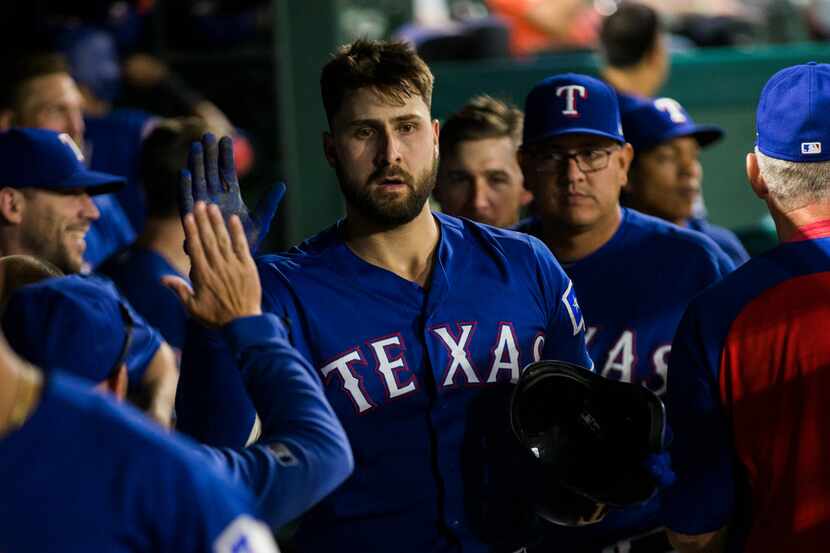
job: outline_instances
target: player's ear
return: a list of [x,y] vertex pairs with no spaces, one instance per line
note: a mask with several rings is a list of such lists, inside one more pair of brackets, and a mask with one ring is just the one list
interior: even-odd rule
[[0,188],[0,214],[5,222],[16,225],[22,224],[23,215],[25,210],[25,197],[21,190],[16,189],[9,187]]
[[757,157],[755,153],[748,153],[746,157],[746,168],[747,176],[750,186],[755,194],[761,199],[766,200],[769,195],[769,189],[760,172],[760,170]]
[[334,138],[331,132],[323,132],[322,137],[323,146],[324,154],[328,163],[332,168],[336,167],[337,161],[336,150],[334,142]]
[[619,165],[621,186],[624,187],[628,184],[628,175],[634,153],[633,147],[629,143],[625,143],[621,148],[618,156],[617,157],[617,162]]

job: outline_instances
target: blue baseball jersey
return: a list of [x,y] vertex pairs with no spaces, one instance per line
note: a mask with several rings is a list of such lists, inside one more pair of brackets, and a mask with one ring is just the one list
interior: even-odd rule
[[747,261],[750,257],[747,251],[736,235],[728,229],[713,224],[703,217],[693,217],[687,221],[687,228],[703,233],[716,243],[731,260],[736,267],[740,266]]
[[182,275],[161,255],[154,251],[135,245],[109,259],[98,271],[110,278],[135,309],[146,321],[160,332],[164,339],[177,353],[181,352],[185,340],[187,313],[175,293],[161,283],[162,276],[176,276],[188,280],[186,275]]
[[87,389],[88,384],[56,372],[47,378],[39,404],[23,426],[0,438],[0,552],[39,553],[47,551],[129,553],[149,552],[202,553],[276,552],[276,547],[266,527],[256,520],[251,497],[204,463],[204,459],[193,451],[194,444],[185,444],[147,423],[141,414]]
[[673,466],[679,480],[665,495],[666,526],[685,535],[707,533],[729,525],[730,551],[823,551],[830,540],[830,453],[825,428],[830,416],[827,399],[830,388],[830,342],[823,337],[830,314],[830,222],[825,221],[812,228],[802,229],[802,236],[753,259],[692,301],[676,334],[670,365],[667,404],[669,420],[675,435],[672,447]]
[[[591,367],[584,340],[584,323],[572,284],[543,243],[532,237],[435,213],[441,231],[433,269],[426,289],[357,257],[343,241],[341,224],[335,225],[284,255],[263,257],[258,261],[263,285],[263,308],[285,319],[293,344],[310,362],[350,439],[356,464],[353,476],[305,517],[295,536],[301,551],[388,551],[390,547],[402,552],[473,551],[514,551],[523,544],[533,517],[522,480],[527,473],[527,457],[509,428],[509,397],[522,367],[539,358],[556,358]],[[181,419],[195,425],[205,418],[194,416],[200,409],[225,422],[245,410],[225,399],[234,393],[231,373],[211,365],[216,355],[203,355],[202,362],[188,369],[186,344],[177,407]],[[214,425],[204,424],[194,432],[205,437]],[[188,388],[201,385],[198,395]]]
[[201,446],[203,453],[211,458],[233,481],[243,484],[256,495],[259,514],[273,527],[279,527],[293,520],[329,493],[351,473],[353,461],[349,444],[342,426],[325,398],[319,379],[315,378],[307,360],[290,345],[284,327],[274,315],[266,315],[237,319],[224,327],[223,334],[239,364],[243,380],[262,423],[262,434],[254,445],[244,448],[215,448]]
[[[607,378],[642,384],[661,396],[666,390],[669,355],[676,328],[689,301],[697,294],[732,270],[732,263],[714,243],[702,235],[627,208],[621,208],[621,224],[610,240],[596,251],[581,260],[562,266],[572,280],[584,314],[587,332],[588,349],[598,372]],[[645,532],[661,525],[660,502],[658,498],[641,507],[623,511],[614,511],[600,524],[582,528],[550,528],[547,547],[562,547],[565,551],[600,549],[618,540]],[[542,226],[539,220],[529,219],[520,224],[520,229],[540,236]]]
[[83,257],[86,271],[93,271],[110,256],[131,244],[136,238],[136,234],[123,209],[113,194],[94,195],[93,200],[99,212],[99,218],[93,221],[85,237],[86,247]]
[[137,235],[143,230],[146,214],[146,199],[138,174],[138,167],[142,142],[159,119],[155,116],[142,110],[119,108],[102,117],[85,117],[86,128],[84,138],[89,150],[90,168],[97,171],[124,176],[127,182],[123,189],[113,195],[121,206],[131,227]]

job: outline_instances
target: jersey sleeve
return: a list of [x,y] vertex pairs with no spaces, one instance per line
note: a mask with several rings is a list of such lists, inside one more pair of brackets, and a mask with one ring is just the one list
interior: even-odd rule
[[549,316],[548,324],[545,333],[545,341],[542,355],[543,359],[567,361],[589,368],[593,370],[593,362],[588,354],[585,338],[586,325],[572,283],[545,244],[532,236],[528,236],[537,261],[538,275]]
[[729,522],[735,507],[734,461],[729,423],[720,405],[718,379],[720,356],[720,347],[706,333],[706,326],[700,319],[700,303],[695,300],[687,311],[679,326],[673,342],[669,363],[667,393],[665,399],[669,425],[674,437],[669,449],[678,481],[664,493],[664,510],[666,526],[679,533],[695,535],[718,530]]
[[182,354],[179,380],[176,397],[177,429],[203,443],[218,447],[244,447],[251,433],[256,414],[241,377],[236,359],[219,331],[203,327],[195,321],[189,319]]
[[278,527],[297,517],[324,497],[350,475],[354,464],[350,447],[343,428],[325,397],[322,386],[306,360],[287,342],[284,328],[276,316],[268,314],[236,320],[225,327],[225,336],[240,362],[240,368],[253,403],[262,420],[262,435],[258,442],[242,451],[225,449],[211,451],[229,472],[234,480],[242,482],[257,495],[261,515],[272,525]]

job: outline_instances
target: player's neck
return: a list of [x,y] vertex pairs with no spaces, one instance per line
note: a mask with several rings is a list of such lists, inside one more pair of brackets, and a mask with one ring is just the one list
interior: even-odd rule
[[602,72],[602,77],[616,90],[631,95],[650,97],[654,95],[659,88],[659,83],[656,82],[653,69],[641,64],[634,68],[625,71],[612,67],[606,67]]
[[37,370],[29,366],[11,352],[4,340],[0,347],[0,439],[8,433],[20,427],[37,406],[43,386],[42,374]]
[[177,217],[172,218],[149,218],[145,224],[145,228],[137,242],[139,246],[154,251],[163,257],[179,272],[184,275],[188,275],[190,270],[190,261],[183,248],[185,237],[181,222]]
[[785,211],[780,210],[775,205],[768,203],[769,208],[775,224],[779,240],[783,242],[792,238],[797,234],[799,228],[804,227],[822,221],[830,220],[830,201],[812,203],[802,207]]
[[357,256],[369,263],[390,271],[425,288],[432,270],[434,255],[440,236],[439,227],[427,203],[419,214],[410,222],[390,229],[377,226],[366,220],[354,212],[350,212],[345,220],[344,229],[346,244]]
[[599,249],[609,241],[615,234],[621,222],[621,213],[618,207],[615,213],[589,227],[579,227],[564,225],[558,221],[542,218],[542,239],[560,263],[573,263],[585,258]]

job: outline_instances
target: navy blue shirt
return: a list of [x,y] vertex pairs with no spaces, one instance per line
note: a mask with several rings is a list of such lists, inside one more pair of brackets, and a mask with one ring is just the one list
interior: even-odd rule
[[162,276],[177,276],[188,280],[186,276],[178,272],[163,256],[152,250],[135,245],[111,258],[98,271],[109,277],[128,300],[136,311],[151,325],[160,332],[166,342],[179,354],[185,342],[187,313],[175,293],[161,283]]
[[[713,242],[701,234],[627,208],[621,208],[621,224],[611,239],[597,250],[580,260],[562,266],[573,281],[585,318],[589,351],[599,373],[608,378],[642,384],[661,396],[665,393],[668,374],[667,370],[672,339],[686,306],[695,295],[719,280],[733,269],[732,263]],[[580,528],[550,527],[548,543],[565,551],[601,548],[616,541],[662,526],[659,497],[643,506],[625,511],[612,511],[601,524]],[[519,224],[519,229],[540,236],[542,229],[539,219],[528,219]]]
[[750,257],[743,245],[735,234],[731,231],[725,228],[713,224],[704,218],[691,218],[687,223],[687,228],[703,233],[715,242],[732,261],[736,268],[746,262]]

